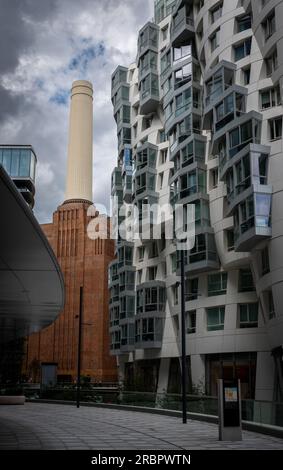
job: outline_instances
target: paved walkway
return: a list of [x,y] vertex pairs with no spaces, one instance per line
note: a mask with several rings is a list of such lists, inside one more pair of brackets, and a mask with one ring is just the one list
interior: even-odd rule
[[187,425],[183,425],[180,418],[161,415],[120,410],[113,410],[100,408],[82,407],[78,410],[75,406],[65,405],[27,403],[23,406],[0,406],[0,450],[29,449],[67,449],[118,450],[122,449],[143,450],[177,450],[184,449],[188,450],[215,449],[283,449],[283,440],[250,432],[243,432],[243,442],[218,442],[218,429],[217,425],[194,421],[188,421]]

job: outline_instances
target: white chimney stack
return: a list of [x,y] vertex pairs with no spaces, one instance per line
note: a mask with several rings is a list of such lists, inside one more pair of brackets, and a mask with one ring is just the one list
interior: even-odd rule
[[76,200],[83,200],[91,202],[93,198],[92,191],[92,176],[93,154],[93,88],[91,82],[79,80],[74,82],[72,86],[70,115],[69,128],[68,159],[65,202]]

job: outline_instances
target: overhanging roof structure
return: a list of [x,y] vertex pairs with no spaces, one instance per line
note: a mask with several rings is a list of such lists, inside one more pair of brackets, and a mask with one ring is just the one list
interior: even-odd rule
[[12,181],[1,165],[0,167],[0,342],[6,342],[40,330],[53,322],[60,312],[64,305],[64,286],[63,277],[59,265],[52,249],[37,220]]

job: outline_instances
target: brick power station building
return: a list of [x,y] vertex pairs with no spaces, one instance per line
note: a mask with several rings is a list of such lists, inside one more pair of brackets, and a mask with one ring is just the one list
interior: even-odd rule
[[65,202],[53,213],[53,222],[42,226],[62,269],[65,283],[65,307],[53,325],[27,338],[24,373],[34,381],[39,381],[42,363],[57,365],[57,381],[74,381],[77,376],[77,368],[79,325],[80,287],[83,287],[83,300],[81,344],[81,375],[90,377],[92,381],[111,382],[117,380],[116,360],[110,356],[109,336],[107,271],[109,262],[114,258],[114,245],[112,240],[93,239],[88,236],[88,229],[98,215],[92,205],[93,122],[93,86],[87,81],[75,81],[72,87],[66,192]]

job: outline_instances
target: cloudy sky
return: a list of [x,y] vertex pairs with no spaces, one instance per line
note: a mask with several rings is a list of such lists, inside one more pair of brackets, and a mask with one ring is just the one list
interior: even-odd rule
[[94,107],[94,201],[109,207],[110,175],[117,158],[117,142],[110,93],[111,74],[118,64],[127,65],[134,61],[136,54],[137,32],[153,15],[153,0],[0,0],[0,143],[5,144],[32,144],[38,156],[36,185],[37,189],[35,213],[41,223],[51,221],[52,213],[64,199],[67,147],[69,103],[69,91],[73,80],[86,79],[93,83],[95,92]]

